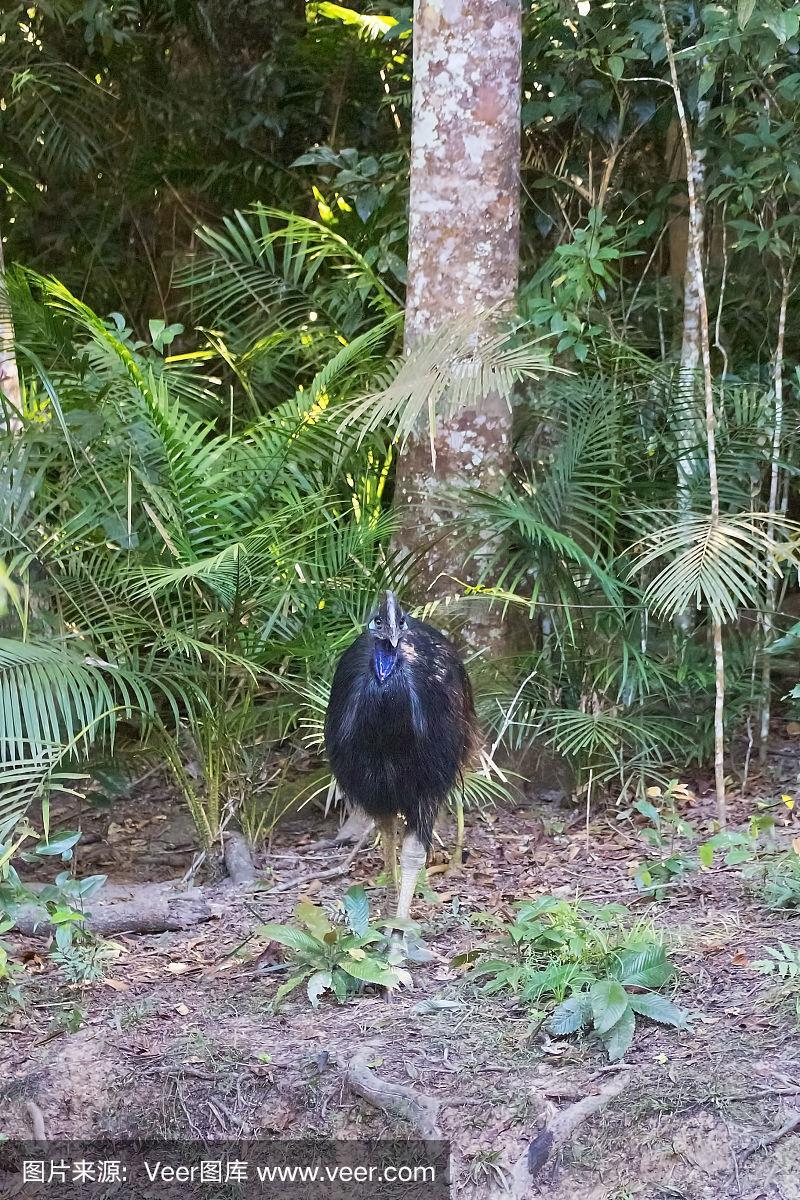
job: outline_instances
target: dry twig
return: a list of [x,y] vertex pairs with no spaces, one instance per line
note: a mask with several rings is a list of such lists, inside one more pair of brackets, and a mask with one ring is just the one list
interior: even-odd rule
[[321,871],[317,871],[290,879],[276,885],[270,889],[270,894],[286,891],[298,887],[316,880],[325,880],[335,878],[347,873],[358,852],[362,849],[372,830],[371,824],[362,834],[345,859],[336,867]]

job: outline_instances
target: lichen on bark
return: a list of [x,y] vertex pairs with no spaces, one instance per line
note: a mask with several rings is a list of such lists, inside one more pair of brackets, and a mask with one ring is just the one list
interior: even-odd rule
[[[408,281],[405,346],[409,354],[421,338],[463,314],[498,313],[512,309],[518,280],[521,16],[519,0],[416,0],[414,10],[413,96]],[[469,546],[447,534],[461,514],[457,493],[468,486],[497,491],[509,471],[511,444],[511,414],[507,398],[491,388],[475,402],[436,417],[434,464],[427,427],[416,428],[403,449],[398,466],[395,493],[399,520],[398,545],[402,552],[417,553],[425,547],[420,588],[429,597],[452,589],[451,577],[476,579],[490,543],[478,532]]]

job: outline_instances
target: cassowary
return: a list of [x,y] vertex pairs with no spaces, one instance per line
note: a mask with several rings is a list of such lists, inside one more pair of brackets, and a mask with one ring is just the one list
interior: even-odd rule
[[343,654],[336,667],[325,722],[325,742],[333,774],[349,801],[373,818],[380,831],[389,879],[397,887],[397,816],[404,817],[407,829],[400,856],[401,877],[397,901],[397,917],[408,919],[417,878],[429,852],[437,813],[477,745],[477,728],[471,686],[464,666],[453,644],[438,630],[403,613],[392,591],[386,593],[365,630]]

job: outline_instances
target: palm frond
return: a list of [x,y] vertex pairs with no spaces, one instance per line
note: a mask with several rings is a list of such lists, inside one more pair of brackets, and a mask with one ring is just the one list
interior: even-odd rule
[[[667,560],[645,589],[645,602],[658,614],[671,617],[690,608],[692,604],[708,609],[715,619],[726,621],[735,619],[739,607],[759,605],[770,573],[781,574],[781,562],[797,563],[796,539],[800,531],[795,523],[779,515],[758,512],[728,515],[716,519],[709,514],[691,515],[682,521],[657,528],[635,548],[638,552],[630,569],[631,576],[662,560]],[[781,539],[769,532],[772,526]]]

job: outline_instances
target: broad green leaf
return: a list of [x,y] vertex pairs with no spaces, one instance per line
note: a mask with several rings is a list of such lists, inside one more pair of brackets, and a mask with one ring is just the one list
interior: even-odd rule
[[749,862],[754,858],[755,854],[754,850],[748,847],[744,846],[742,847],[733,847],[725,854],[725,861],[726,865],[731,866],[739,865],[745,862]]
[[369,923],[369,901],[362,885],[354,885],[347,890],[344,897],[344,905],[347,916],[348,924],[354,934],[361,935],[366,934]]
[[635,1016],[632,1007],[626,1007],[624,1012],[613,1026],[602,1034],[602,1039],[611,1062],[619,1061],[625,1054],[631,1045],[635,1031]]
[[76,895],[83,899],[87,899],[96,894],[103,887],[107,880],[107,875],[103,874],[97,874],[75,881],[74,889]]
[[618,956],[613,968],[613,975],[628,987],[644,987],[656,989],[668,982],[674,975],[674,968],[667,960],[663,946],[656,944],[639,950],[635,949],[623,951]]
[[42,856],[60,856],[73,848],[81,836],[80,831],[66,831],[60,830],[53,832],[47,840],[40,841],[35,848],[35,854]]
[[344,961],[339,964],[342,970],[354,978],[391,989],[398,987],[402,983],[396,970],[383,967],[372,959],[366,959],[362,962]]
[[569,1034],[577,1031],[585,1026],[592,1014],[592,1008],[590,1000],[584,995],[577,995],[571,997],[558,1006],[547,1023],[548,1031],[557,1036]]
[[293,913],[297,919],[313,936],[321,940],[334,928],[321,907],[306,899],[305,899],[298,902]]
[[340,968],[335,968],[332,972],[332,987],[337,1000],[340,1004],[344,1003],[348,996],[348,992],[352,987],[352,982],[344,972]]
[[612,979],[604,979],[596,982],[590,989],[589,995],[595,1027],[598,1033],[603,1034],[612,1028],[620,1019],[628,1007],[628,997],[620,982]]
[[276,924],[265,924],[258,929],[259,936],[284,946],[301,954],[313,956],[324,955],[326,952],[324,944],[304,931],[289,926]]
[[284,998],[303,983],[307,977],[305,972],[290,978],[280,985],[276,992],[272,1005],[273,1010],[277,1012]]
[[661,820],[661,815],[656,807],[650,802],[644,798],[640,798],[634,803],[634,808],[649,819],[656,827],[660,826]]
[[706,95],[713,85],[715,79],[716,69],[715,64],[707,59],[703,64],[700,75],[698,87],[698,101]]
[[319,998],[325,991],[332,988],[332,975],[330,971],[324,970],[316,972],[310,976],[307,982],[307,995],[313,1007],[319,1007]]
[[681,1028],[686,1024],[686,1012],[658,993],[651,992],[642,994],[629,994],[629,1004],[634,1011],[658,1023]]
[[737,17],[739,28],[744,29],[750,21],[756,6],[756,0],[738,0]]
[[698,858],[702,866],[710,869],[713,864],[714,852],[714,848],[710,843],[706,842],[701,845],[698,849]]

